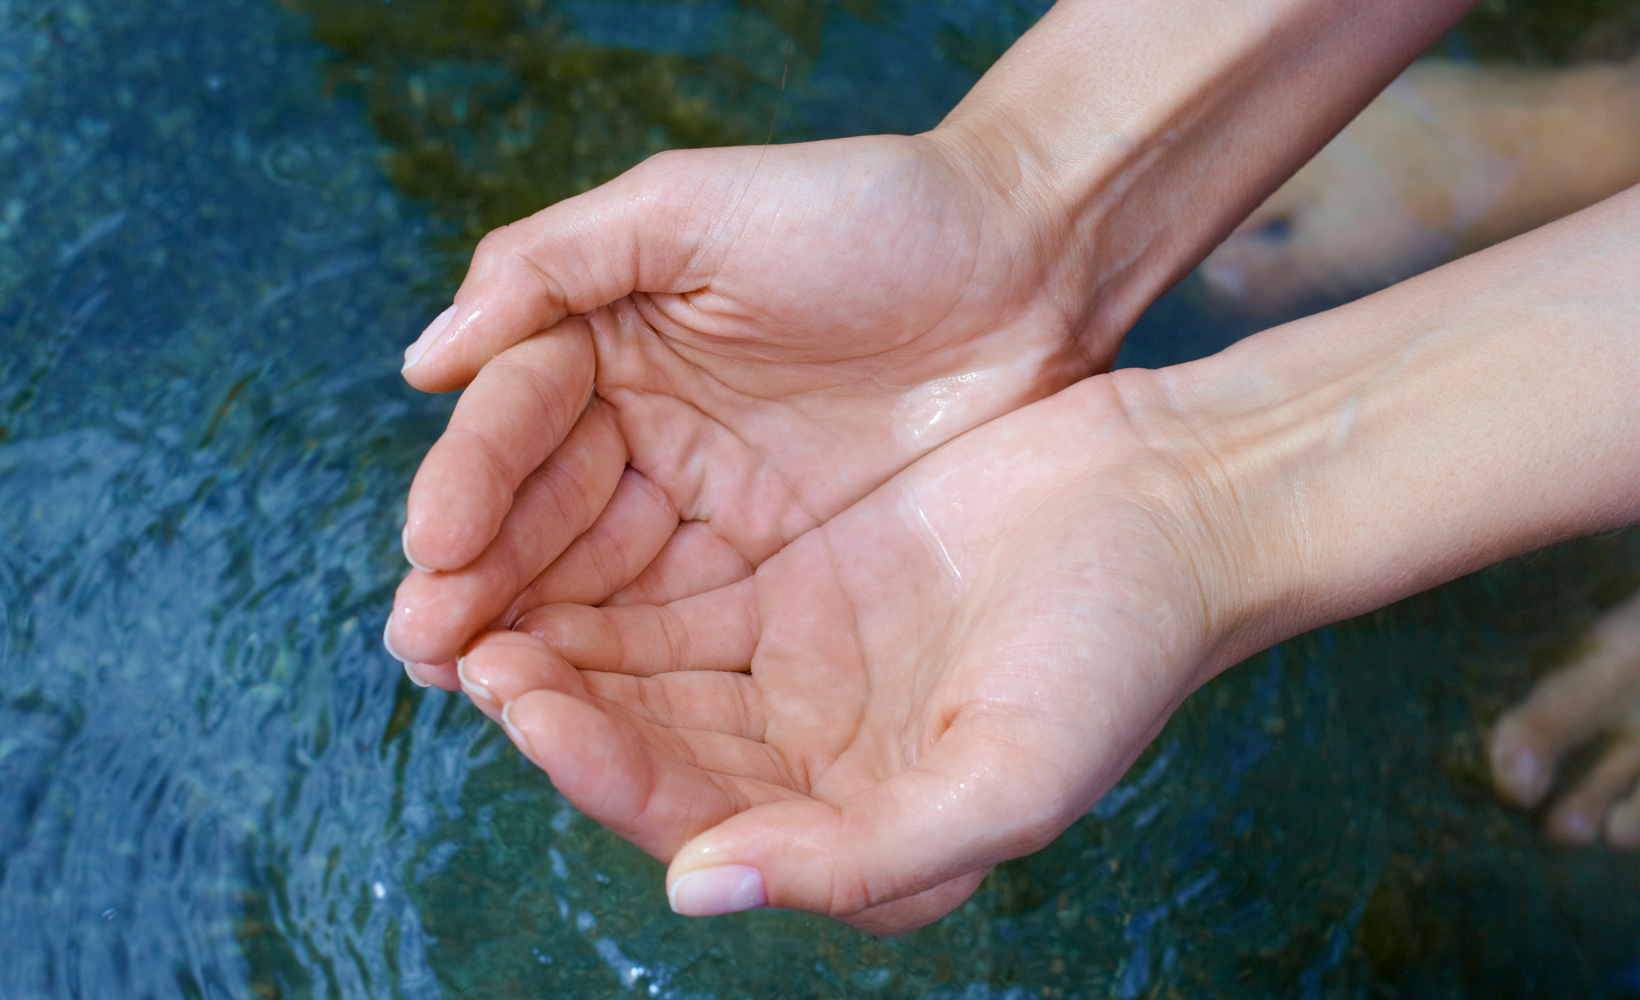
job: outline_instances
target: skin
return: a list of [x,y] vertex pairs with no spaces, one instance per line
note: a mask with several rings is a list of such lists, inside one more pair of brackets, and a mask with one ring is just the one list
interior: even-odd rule
[[1640,181],[1640,61],[1563,70],[1536,70],[1431,61],[1415,64],[1320,153],[1247,218],[1204,262],[1201,272],[1213,297],[1238,311],[1269,316],[1372,291],[1450,259],[1495,244],[1600,201]]
[[[455,689],[454,657],[478,631],[513,622],[525,603],[671,600],[731,583],[955,435],[1106,368],[1130,322],[1468,6],[1395,0],[1364,11],[1342,0],[1286,0],[1249,9],[1201,0],[1072,0],[1057,6],[1001,60],[938,130],[918,137],[873,137],[780,147],[676,152],[654,158],[613,182],[490,235],[480,247],[452,312],[411,348],[406,378],[430,392],[468,386],[445,434],[429,453],[410,491],[403,545],[415,569],[401,585],[383,639],[416,680]],[[1300,109],[1284,96],[1296,89],[1311,97]]]
[[[1640,282],[1640,190],[1347,307],[1261,333],[1210,359],[1156,372],[1130,370],[1094,377],[955,438],[763,563],[750,578],[675,602],[603,607],[544,605],[474,643],[459,667],[464,686],[577,807],[666,862],[674,907],[697,914],[764,904],[820,911],[877,933],[899,933],[951,910],[996,862],[1040,848],[1107,791],[1188,693],[1230,664],[1284,636],[1366,610],[1547,542],[1640,521],[1640,357],[1631,349]],[[735,891],[696,892],[716,871]]]
[[1549,835],[1566,844],[1588,844],[1600,837],[1618,849],[1640,850],[1640,730],[1636,717],[1640,704],[1640,598],[1639,594],[1606,613],[1591,631],[1583,656],[1540,681],[1525,700],[1501,716],[1490,737],[1489,750],[1494,781],[1501,796],[1525,808],[1534,808],[1548,798],[1560,760],[1570,751],[1596,738],[1606,738],[1598,762],[1575,786],[1565,789],[1549,809],[1544,824]]
[[[1172,492],[1172,473],[1153,459],[1126,421],[1115,383],[1092,380],[967,434],[765,561],[750,579],[665,606],[545,606],[480,641],[462,661],[464,688],[495,718],[502,705],[520,746],[579,808],[655,856],[687,866],[726,856],[764,872],[770,905],[818,910],[877,933],[895,933],[937,918],[968,897],[992,864],[1042,847],[1092,804],[1148,743],[1183,695],[1172,672],[1150,673],[1146,666],[1198,659],[1203,638],[1199,597],[1188,575],[1172,572],[1194,540],[1170,539],[1154,525],[1172,516],[1146,494]],[[1090,586],[1119,587],[1138,600],[1089,610],[1076,597]],[[1087,442],[1098,443],[1099,463],[1083,458]],[[1097,662],[1067,652],[1098,648]]]
[[[412,487],[405,543],[420,568],[401,587],[385,638],[415,678],[472,692],[577,806],[668,862],[673,908],[696,915],[764,904],[812,909],[887,934],[930,921],[964,899],[994,862],[1041,846],[1109,787],[1187,693],[1220,668],[1286,634],[1391,599],[1567,529],[1554,519],[1428,518],[1429,485],[1468,482],[1476,497],[1511,484],[1485,464],[1455,478],[1476,442],[1426,455],[1426,395],[1447,406],[1460,396],[1396,377],[1430,331],[1398,322],[1472,290],[1456,279],[1377,311],[1268,335],[1212,365],[1081,378],[1105,366],[1125,325],[1463,11],[1463,4],[1292,1],[1257,8],[1087,0],[1056,6],[934,134],[668,155],[486,240],[451,315],[409,351],[406,378],[429,391],[471,385]],[[1399,460],[1404,549],[1361,531],[1398,499],[1347,489]],[[1435,366],[1471,388],[1498,344]],[[1345,425],[1368,445],[1317,451]],[[1519,357],[1498,378],[1543,371],[1545,358]],[[1490,321],[1470,335],[1518,328]]]
[[[1502,241],[1605,198],[1640,181],[1640,61],[1553,71],[1431,62],[1417,63],[1263,205],[1204,261],[1201,271],[1216,299],[1241,311],[1269,315],[1369,291],[1447,258]],[[1640,849],[1640,726],[1640,600],[1616,607],[1591,630],[1586,653],[1537,685],[1528,698],[1501,717],[1490,737],[1492,771],[1499,796],[1526,809],[1549,800],[1559,762],[1568,752],[1597,738],[1606,741],[1595,769],[1556,795],[1544,818],[1547,834],[1562,843],[1581,844],[1601,839],[1617,849]]]

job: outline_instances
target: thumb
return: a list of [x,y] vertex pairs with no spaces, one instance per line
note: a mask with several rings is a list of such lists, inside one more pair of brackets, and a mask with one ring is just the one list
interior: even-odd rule
[[666,883],[672,909],[684,915],[707,916],[767,905],[822,913],[880,934],[899,934],[941,917],[969,897],[995,863],[1032,852],[1047,844],[1079,815],[1055,768],[1024,765],[1017,749],[977,731],[985,726],[958,721],[916,766],[832,804],[812,798],[766,804],[745,810],[692,839],[672,858]]
[[507,348],[575,314],[587,313],[633,292],[691,291],[706,284],[698,253],[698,233],[704,233],[717,206],[710,197],[701,199],[703,175],[732,164],[735,157],[712,156],[735,150],[701,150],[658,154],[604,185],[551,206],[527,218],[492,231],[480,243],[454,301],[405,352],[404,377],[416,388],[431,392],[449,391],[466,385],[484,364]]

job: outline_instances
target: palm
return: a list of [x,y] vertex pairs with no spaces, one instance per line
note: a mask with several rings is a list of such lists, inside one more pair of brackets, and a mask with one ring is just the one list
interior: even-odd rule
[[[636,250],[630,281],[582,274],[586,300],[563,299],[577,314],[498,357],[468,390],[444,439],[431,452],[412,489],[407,543],[438,575],[412,574],[396,605],[395,646],[422,664],[447,661],[555,559],[561,567],[523,602],[622,599],[668,600],[731,582],[937,445],[986,420],[1058,390],[1094,365],[1077,347],[1074,318],[1058,292],[1070,279],[1044,265],[1015,217],[990,200],[927,138],[877,137],[785,147],[701,151],[658,159],[594,193],[607,206],[641,205],[666,224],[668,252]],[[490,328],[527,329],[552,317],[535,261],[550,255],[532,219],[495,236],[474,261],[471,298],[510,296],[491,309]],[[467,331],[431,367],[410,369],[418,383],[436,388],[477,334]],[[518,486],[531,471],[563,515],[547,529]],[[682,561],[697,567],[681,590],[657,591],[637,575]],[[562,440],[589,387],[604,401]],[[601,268],[599,254],[577,245],[556,250]],[[559,559],[583,532],[582,555]],[[611,304],[605,292],[628,290]]]
[[1111,399],[1107,380],[1095,380],[979,429],[921,461],[851,508],[795,541],[745,580],[665,606],[543,607],[524,617],[516,632],[488,635],[472,651],[463,670],[481,706],[513,702],[507,716],[560,790],[592,816],[664,860],[709,828],[714,851],[771,874],[771,903],[825,911],[876,931],[903,930],[935,918],[965,899],[994,862],[1036,849],[1071,822],[1125,769],[1175,706],[1200,622],[1177,552],[1150,503],[1159,481]]

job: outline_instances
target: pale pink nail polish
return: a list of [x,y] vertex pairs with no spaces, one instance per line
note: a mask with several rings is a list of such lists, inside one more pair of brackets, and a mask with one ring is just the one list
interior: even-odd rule
[[751,866],[731,864],[702,869],[680,876],[668,890],[669,904],[674,912],[689,916],[711,916],[743,911],[768,905],[764,878],[759,870]]
[[417,562],[411,553],[408,544],[408,525],[407,523],[401,531],[401,549],[406,560],[416,569],[426,572],[434,572],[434,570]]
[[494,696],[485,685],[470,678],[465,668],[466,658],[462,657],[457,659],[457,673],[463,691],[476,702],[481,702],[492,707],[498,704]]
[[1507,765],[1506,780],[1520,798],[1531,801],[1541,794],[1541,786],[1546,784],[1544,771],[1535,753],[1525,748],[1518,748],[1508,758]]
[[390,614],[383,631],[382,642],[385,649],[391,656],[402,664],[408,677],[412,682],[421,687],[429,687],[431,682],[424,680],[415,669],[419,665],[412,662],[397,652],[391,641],[390,634],[392,622],[392,614]]
[[407,370],[416,364],[450,324],[457,310],[457,306],[452,305],[434,319],[413,343],[405,350],[403,370]]
[[518,745],[519,749],[528,755],[532,753],[531,745],[527,736],[513,724],[510,718],[510,713],[513,702],[509,702],[502,708],[501,722],[505,730],[513,741]]
[[402,663],[408,663],[407,659],[399,654],[394,647],[391,641],[390,635],[393,616],[391,612],[384,625],[382,640],[383,645],[387,652],[395,659]]
[[1575,843],[1588,843],[1594,839],[1596,832],[1594,825],[1587,816],[1579,812],[1570,812],[1559,817],[1556,825],[1561,836],[1564,840]]

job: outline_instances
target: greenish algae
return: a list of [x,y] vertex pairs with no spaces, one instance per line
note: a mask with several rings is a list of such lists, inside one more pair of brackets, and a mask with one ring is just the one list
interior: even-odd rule
[[1483,61],[1555,65],[1627,59],[1640,49],[1640,6],[1629,0],[1483,0],[1463,21],[1442,47],[1447,55],[1474,57]]
[[[508,747],[474,770],[461,792],[461,813],[423,841],[426,877],[406,879],[436,945],[429,951],[439,979],[454,995],[605,995],[615,984],[752,996],[926,996],[930,991],[1027,984],[1037,996],[1218,995],[1324,983],[1324,996],[1550,996],[1565,988],[1599,990],[1593,971],[1623,959],[1613,931],[1637,921],[1606,883],[1632,883],[1640,864],[1602,852],[1560,852],[1540,844],[1535,817],[1507,811],[1490,794],[1483,751],[1485,725],[1575,649],[1592,617],[1640,584],[1640,541],[1632,533],[1557,547],[1291,642],[1232,671],[1191,700],[1132,773],[1138,777],[1173,754],[1173,773],[1149,789],[1145,811],[1084,819],[1042,853],[1001,866],[968,904],[940,923],[896,941],[878,942],[805,914],[759,913],[700,923],[666,915],[659,866],[578,815]],[[593,186],[659,149],[797,137],[779,122],[780,86],[812,68],[826,17],[868,11],[813,1],[735,8],[760,41],[737,52],[659,53],[593,44],[565,8],[541,2],[418,0],[290,0],[334,53],[333,84],[362,98],[384,142],[391,180],[451,224],[441,246],[458,259],[487,230]],[[1492,60],[1560,63],[1626,55],[1627,5],[1606,0],[1484,4],[1444,42],[1440,51]],[[990,31],[941,30],[940,47],[977,75],[1009,44],[1023,23]],[[1219,757],[1264,754],[1227,795]],[[451,728],[483,725],[465,706],[444,713]],[[562,948],[565,920],[581,934],[577,949]],[[409,734],[400,726],[387,739],[407,755]],[[400,685],[402,703],[426,698]],[[1195,840],[1212,846],[1209,866]],[[550,956],[533,943],[558,942]]]
[[[564,198],[591,189],[660,150],[783,141],[806,137],[782,109],[782,92],[797,85],[821,54],[822,31],[834,19],[891,20],[900,13],[873,0],[742,0],[725,11],[702,3],[631,3],[631,13],[693,11],[721,23],[688,52],[652,51],[599,43],[578,25],[572,3],[559,0],[282,0],[310,21],[312,35],[335,54],[328,71],[332,87],[362,99],[384,147],[385,170],[398,191],[428,204],[448,228],[434,239],[457,275],[482,235]],[[1486,0],[1435,51],[1462,58],[1555,64],[1626,57],[1640,40],[1640,8],[1626,0]],[[1034,12],[1014,4],[998,4],[992,18],[964,30],[942,22],[930,38],[947,59],[977,77],[1034,21]]]
[[[400,193],[431,203],[434,213],[454,228],[440,242],[454,257],[464,256],[486,232],[605,182],[654,153],[669,149],[746,144],[786,138],[780,122],[781,88],[812,65],[824,21],[834,9],[869,17],[872,0],[754,0],[719,18],[734,41],[694,55],[600,45],[581,32],[566,5],[538,0],[286,0],[288,6],[310,19],[313,36],[336,54],[329,68],[331,86],[362,98],[385,148],[386,172]],[[690,6],[652,4],[657,11]],[[647,5],[631,4],[636,17]]]

